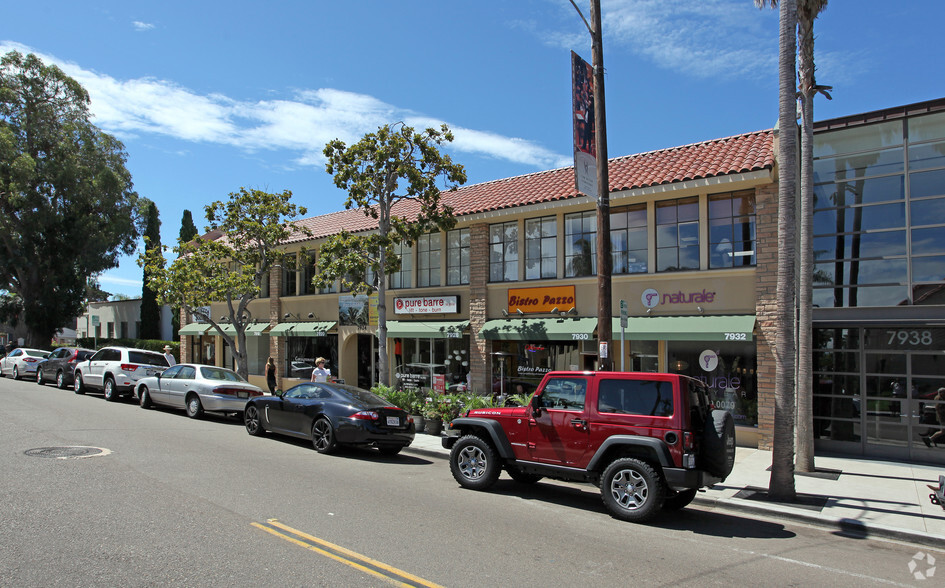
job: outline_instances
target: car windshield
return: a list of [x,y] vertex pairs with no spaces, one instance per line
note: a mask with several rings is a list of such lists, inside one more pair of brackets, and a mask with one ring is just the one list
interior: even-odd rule
[[150,365],[164,367],[168,367],[169,365],[166,359],[163,355],[151,352],[129,351],[129,362],[137,364]]
[[200,370],[201,375],[204,379],[228,381],[233,382],[244,382],[247,381],[238,374],[228,369],[216,367],[201,367]]

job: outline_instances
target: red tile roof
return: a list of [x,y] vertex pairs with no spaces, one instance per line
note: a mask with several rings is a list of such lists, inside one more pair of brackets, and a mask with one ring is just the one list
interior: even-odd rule
[[[611,192],[619,191],[774,168],[774,131],[766,130],[667,149],[610,159],[609,170]],[[575,190],[573,167],[562,168],[461,187],[455,191],[443,194],[442,202],[453,207],[456,217],[465,215],[574,198],[582,195]],[[298,224],[308,227],[314,238],[329,236],[343,229],[353,232],[370,230],[377,227],[377,221],[364,215],[360,210],[347,210],[300,220]],[[398,215],[409,216],[415,215],[416,202],[404,201],[395,208]],[[295,241],[307,239],[300,235]]]

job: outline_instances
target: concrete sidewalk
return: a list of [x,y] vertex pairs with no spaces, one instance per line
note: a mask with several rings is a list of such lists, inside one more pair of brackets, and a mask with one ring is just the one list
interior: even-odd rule
[[[698,494],[694,503],[703,506],[768,517],[789,519],[834,529],[855,537],[879,537],[907,541],[945,550],[945,509],[930,502],[928,484],[937,485],[939,475],[945,474],[943,467],[834,456],[817,456],[815,462],[817,472],[810,474],[795,473],[795,486],[799,501],[789,504],[767,500],[766,492],[770,479],[771,452],[739,447],[736,452],[736,463],[733,471],[725,482]],[[405,451],[430,457],[446,459],[449,452],[442,447],[440,437],[421,433]]]

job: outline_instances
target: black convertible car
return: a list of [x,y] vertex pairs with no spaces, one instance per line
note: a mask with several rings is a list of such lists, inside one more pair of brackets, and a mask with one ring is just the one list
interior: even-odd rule
[[415,435],[415,425],[407,413],[367,390],[344,384],[311,382],[299,384],[280,395],[256,397],[247,402],[244,412],[244,422],[249,435],[262,435],[267,431],[311,440],[319,453],[330,453],[340,445],[376,446],[382,454],[395,455],[412,442]]

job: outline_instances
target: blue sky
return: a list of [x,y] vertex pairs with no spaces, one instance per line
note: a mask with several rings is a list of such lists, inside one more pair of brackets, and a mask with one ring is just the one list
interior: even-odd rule
[[[124,141],[137,193],[156,201],[161,215],[163,244],[174,245],[184,209],[191,210],[199,230],[205,227],[203,206],[245,186],[273,191],[292,190],[295,202],[308,208],[308,216],[342,210],[345,195],[330,182],[321,152],[326,142],[338,137],[349,143],[387,122],[403,121],[418,127],[446,122],[457,138],[448,150],[452,158],[465,166],[470,184],[571,165],[570,50],[591,61],[590,37],[569,0],[392,1],[202,1],[36,0],[6,4],[0,23],[0,54],[15,49],[40,55],[80,81],[90,93],[95,124]],[[609,154],[612,158],[773,127],[777,118],[777,12],[756,9],[751,0],[602,0]],[[945,97],[945,62],[941,55],[941,22],[945,22],[945,4],[941,0],[833,1],[815,24],[818,83],[834,86],[832,102],[819,98],[814,108],[818,120]],[[141,271],[132,258],[123,258],[119,267],[99,277],[105,291],[140,296]],[[577,0],[578,7],[589,17],[589,1]]]

